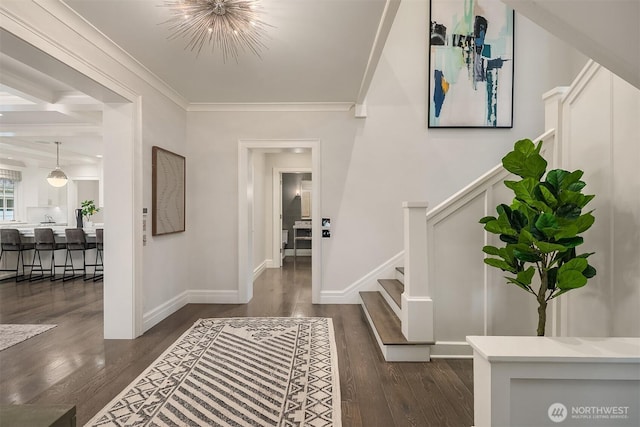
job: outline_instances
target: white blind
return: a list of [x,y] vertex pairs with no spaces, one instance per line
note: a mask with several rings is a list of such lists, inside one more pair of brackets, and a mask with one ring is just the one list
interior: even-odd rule
[[0,179],[5,178],[3,179],[8,179],[14,181],[21,181],[22,177],[21,171],[18,171],[6,169],[1,169],[0,167]]

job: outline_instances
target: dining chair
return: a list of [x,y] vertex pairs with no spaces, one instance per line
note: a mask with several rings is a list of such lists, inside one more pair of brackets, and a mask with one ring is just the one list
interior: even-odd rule
[[[66,252],[63,276],[62,278],[63,282],[66,281],[81,277],[86,279],[86,269],[87,265],[86,260],[86,250],[91,249],[96,247],[95,243],[88,243],[83,229],[79,228],[65,228],[66,246]],[[73,260],[73,252],[82,252],[82,267],[75,267]],[[82,271],[82,275],[76,275],[75,271]],[[71,271],[70,275],[66,274]]]
[[[66,249],[66,243],[56,242],[53,229],[49,228],[36,228],[34,231],[34,240],[35,252],[33,257],[29,279],[31,281],[49,278],[52,280],[60,280],[60,278],[55,279],[55,267],[64,267],[64,265],[55,265],[55,251]],[[46,252],[50,252],[50,256],[49,267],[45,269],[42,262],[41,255],[42,251]],[[40,274],[34,276],[34,272]],[[49,273],[49,275],[45,275],[45,271]]]
[[[0,281],[14,279],[18,282],[26,280],[25,273],[24,252],[29,251],[34,249],[34,243],[23,243],[19,230],[15,229],[4,228],[0,230],[0,265],[2,265],[2,258],[5,254],[5,252],[17,252],[16,263],[15,268],[8,268],[0,269],[0,271],[15,272],[15,276],[11,276],[1,279]],[[19,266],[22,261],[22,274],[19,274]],[[8,264],[6,258],[4,263]]]
[[94,267],[94,273],[92,278],[94,282],[98,281],[103,279],[104,270],[103,265],[103,251],[104,247],[103,238],[103,230],[104,229],[100,228],[95,229],[96,235],[96,255]]

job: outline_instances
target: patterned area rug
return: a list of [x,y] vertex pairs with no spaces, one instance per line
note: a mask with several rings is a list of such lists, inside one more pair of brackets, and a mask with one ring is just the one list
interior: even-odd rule
[[332,320],[325,318],[212,318],[199,320],[144,372],[90,421],[86,426],[323,426],[341,427],[340,390],[336,348]]
[[47,331],[57,326],[53,324],[0,324],[0,351]]

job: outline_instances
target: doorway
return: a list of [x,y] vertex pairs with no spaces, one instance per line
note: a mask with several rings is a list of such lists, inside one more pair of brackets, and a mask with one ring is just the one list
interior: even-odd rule
[[[311,235],[312,303],[319,303],[321,286],[321,246],[320,242],[321,226],[320,185],[321,181],[320,170],[320,140],[239,140],[239,175],[238,184],[239,206],[238,279],[238,303],[248,303],[253,298],[254,260],[254,201],[256,177],[254,175],[254,155],[260,150],[291,150],[302,149],[311,151],[311,173],[313,177],[311,188],[311,218],[318,218],[317,222],[312,220]],[[274,236],[273,241],[279,245],[281,241],[281,227],[279,218],[274,218],[272,227]],[[272,252],[272,263],[280,252],[278,245],[278,250]],[[276,189],[280,187],[279,182],[271,188]],[[275,200],[278,191],[273,191]]]
[[143,197],[141,117],[141,97],[132,91],[123,82],[88,64],[85,59],[66,49],[58,50],[59,42],[41,31],[2,14],[4,20],[0,35],[2,40],[1,53],[83,93],[102,103],[102,136],[104,148],[103,178],[106,183],[104,194],[105,218],[109,230],[105,235],[105,257],[109,262],[109,269],[104,281],[104,338],[109,339],[133,339],[143,333],[142,296],[142,243],[138,237],[142,235],[142,221],[140,217]]
[[[308,219],[312,215],[303,215],[302,209],[303,199],[302,181],[304,177],[306,182],[312,182],[312,168],[303,168],[299,167],[285,168],[278,167],[273,169],[272,177],[273,201],[273,209],[272,216],[273,222],[272,251],[271,268],[281,268],[284,257],[292,253],[295,244],[293,225],[296,220]],[[311,242],[305,242],[301,248],[307,256],[312,255],[312,249]],[[312,200],[309,206],[313,207]],[[313,194],[312,190],[308,193]]]

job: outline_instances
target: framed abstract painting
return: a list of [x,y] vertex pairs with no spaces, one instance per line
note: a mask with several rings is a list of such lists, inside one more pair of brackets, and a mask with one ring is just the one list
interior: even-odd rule
[[514,11],[499,0],[430,0],[429,88],[428,128],[513,128],[514,35]]

